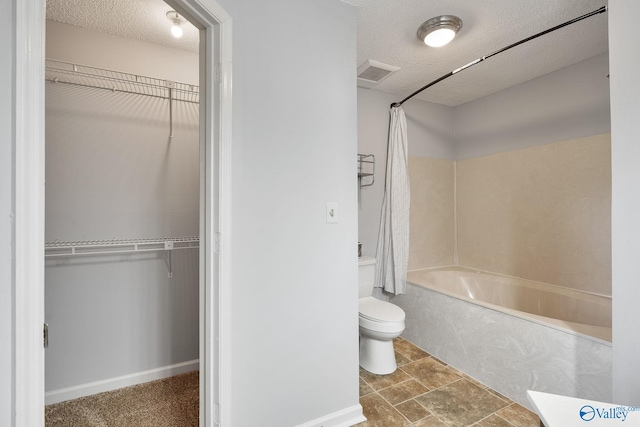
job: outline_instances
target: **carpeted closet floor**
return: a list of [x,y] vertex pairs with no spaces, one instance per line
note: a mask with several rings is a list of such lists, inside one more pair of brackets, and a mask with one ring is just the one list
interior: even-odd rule
[[45,411],[45,427],[183,427],[198,426],[199,410],[199,373],[196,371],[147,383],[46,406]]

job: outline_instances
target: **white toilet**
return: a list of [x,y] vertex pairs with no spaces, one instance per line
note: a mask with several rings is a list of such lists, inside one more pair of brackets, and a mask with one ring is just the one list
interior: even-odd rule
[[383,375],[393,373],[397,368],[392,340],[400,335],[405,327],[405,313],[401,308],[393,304],[377,299],[372,296],[374,285],[376,259],[372,257],[360,257],[359,262],[358,280],[359,292],[359,319],[360,341],[359,363],[362,368],[372,373]]

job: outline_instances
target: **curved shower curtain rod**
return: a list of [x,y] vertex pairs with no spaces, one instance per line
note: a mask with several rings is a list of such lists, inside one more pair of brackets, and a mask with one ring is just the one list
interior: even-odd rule
[[405,98],[402,101],[391,104],[391,108],[402,106],[403,103],[430,87],[448,78],[489,58],[506,51],[512,48],[529,41],[559,29],[595,15],[606,12],[609,8],[606,5],[596,10],[546,30],[524,39],[496,51],[490,54],[477,59],[461,67],[456,69],[426,85]]

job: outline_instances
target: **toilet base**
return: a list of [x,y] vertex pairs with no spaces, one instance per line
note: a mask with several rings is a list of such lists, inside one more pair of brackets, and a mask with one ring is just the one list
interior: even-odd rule
[[393,373],[397,370],[397,366],[392,339],[386,340],[380,340],[361,334],[360,337],[359,363],[361,367],[369,372],[380,375],[385,375]]

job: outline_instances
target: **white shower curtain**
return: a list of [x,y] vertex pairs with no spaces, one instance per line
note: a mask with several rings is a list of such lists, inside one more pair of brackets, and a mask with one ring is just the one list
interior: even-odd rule
[[377,262],[376,267],[375,287],[383,287],[385,291],[398,295],[406,293],[406,275],[408,262],[409,242],[409,225],[410,193],[408,169],[408,147],[405,115],[402,107],[392,107],[390,114],[390,121],[387,160],[385,190],[383,199],[376,255]]

